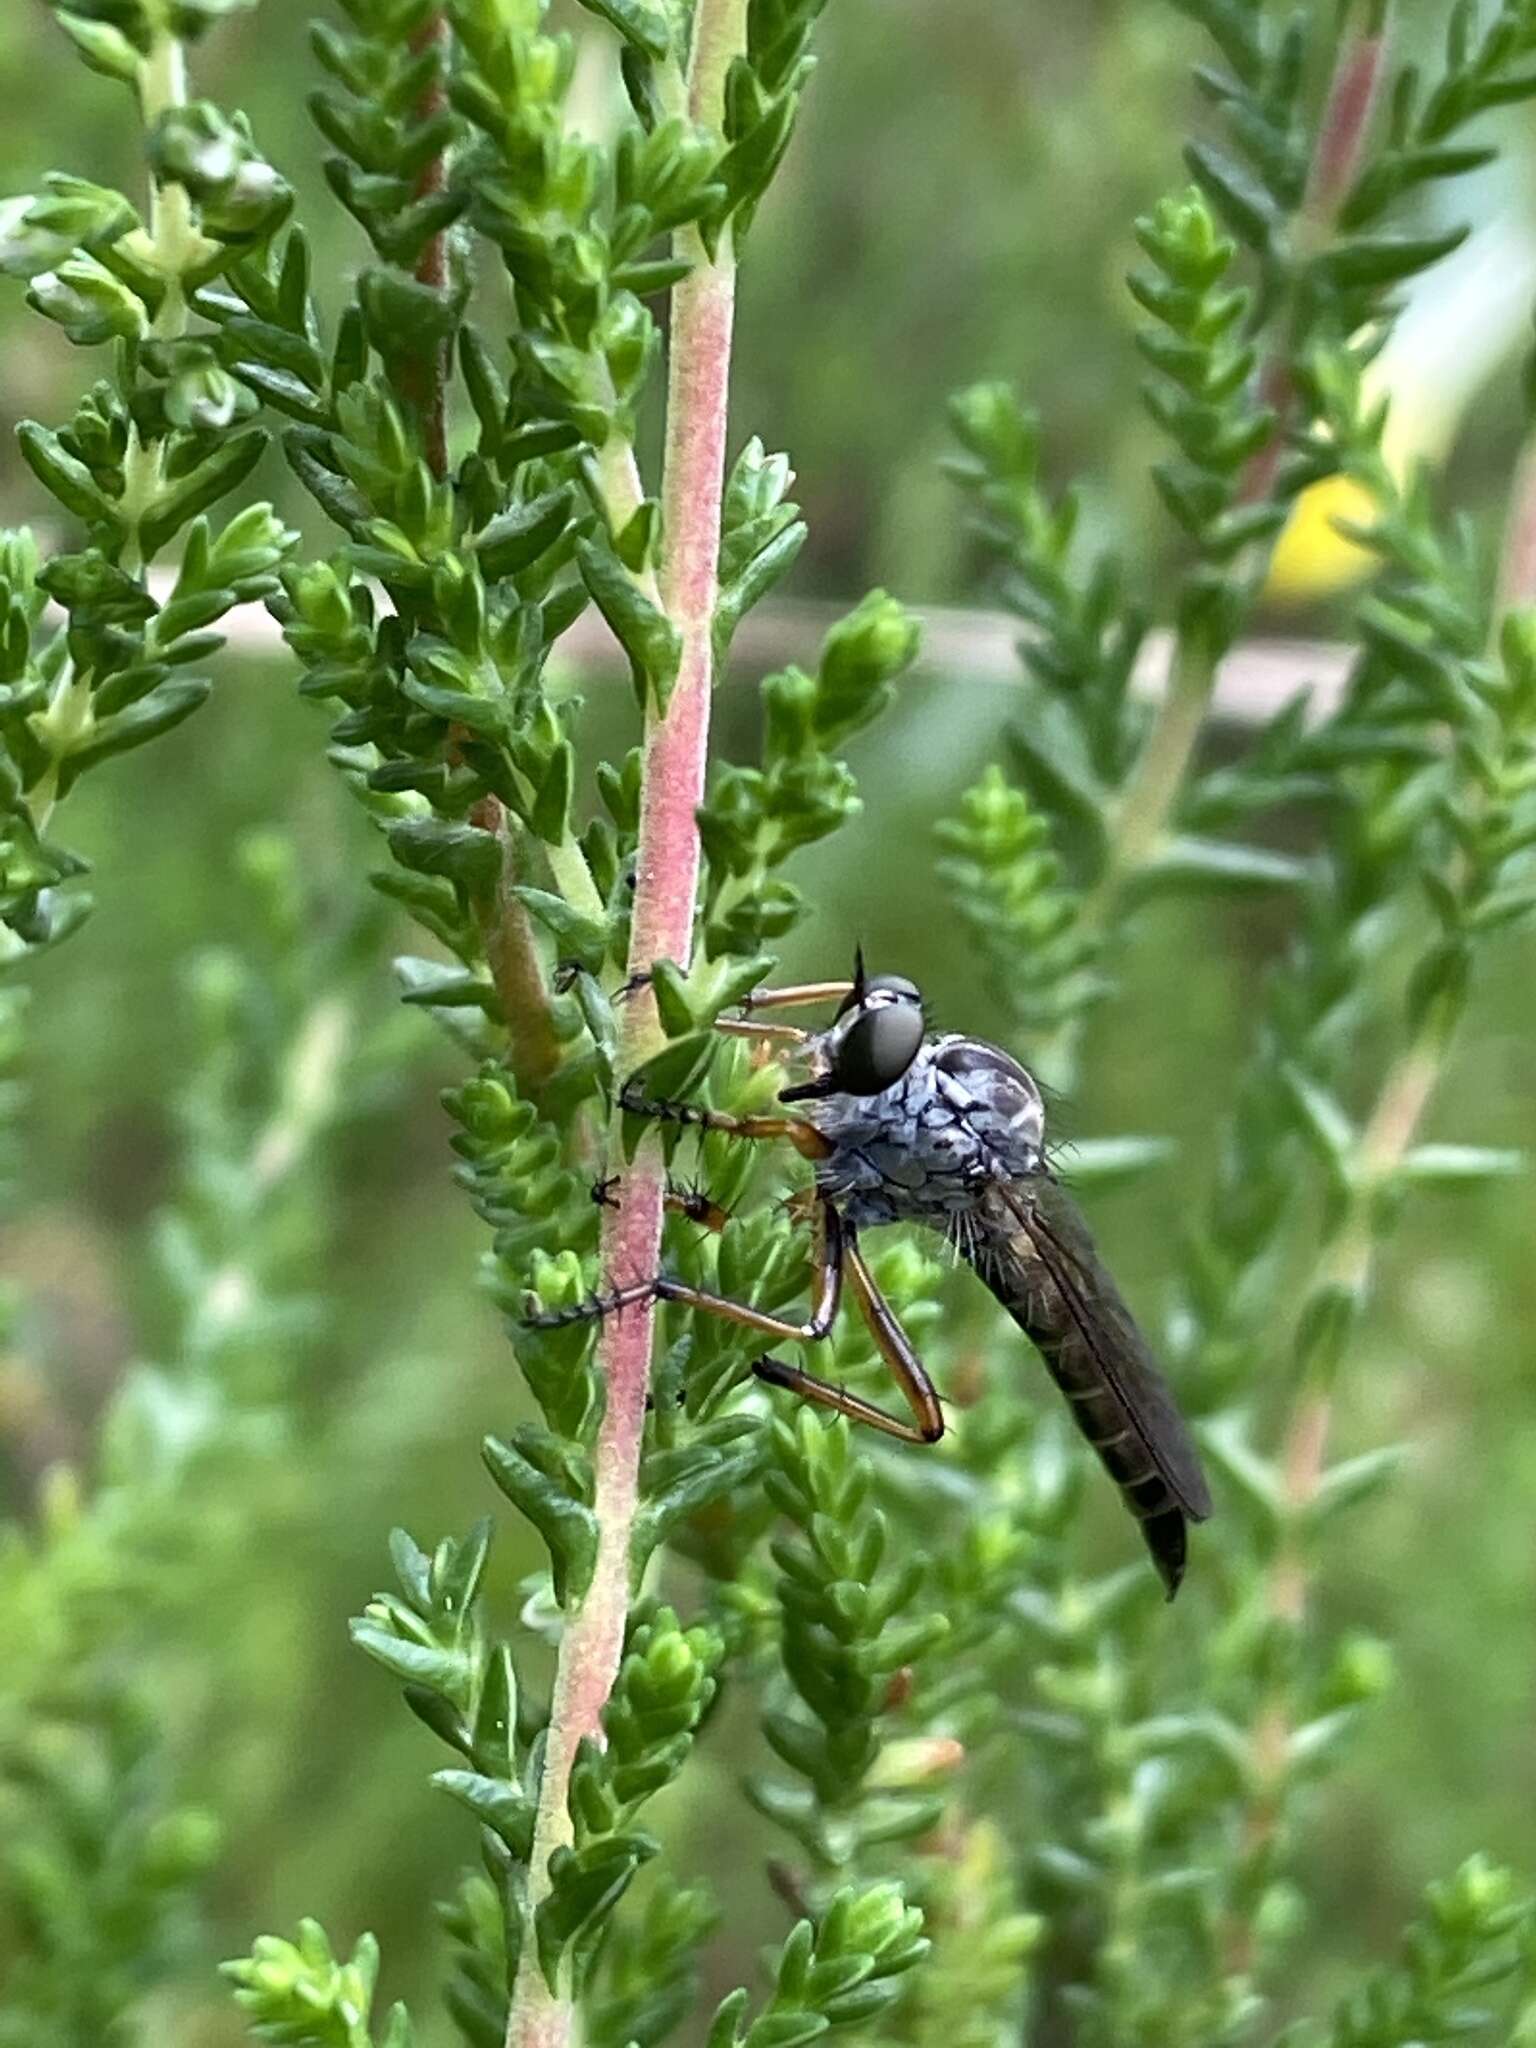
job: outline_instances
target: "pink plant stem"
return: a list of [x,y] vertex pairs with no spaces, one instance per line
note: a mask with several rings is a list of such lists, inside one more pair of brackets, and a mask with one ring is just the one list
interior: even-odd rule
[[1507,612],[1536,603],[1536,438],[1529,440],[1519,459],[1509,499],[1493,624],[1495,636]]
[[[631,975],[644,975],[658,958],[689,961],[699,870],[697,811],[704,794],[713,670],[713,643],[736,269],[728,232],[711,262],[690,230],[679,237],[695,267],[674,291],[671,329],[660,597],[682,640],[681,666],[664,715],[648,717],[629,964]],[[601,1718],[621,1661],[631,1582],[631,1549],[653,1341],[653,1312],[647,1303],[607,1320],[598,1351],[606,1402],[593,1457],[598,1546],[592,1583],[569,1620],[560,1650],[530,1863],[524,1942],[508,2020],[507,2048],[567,2048],[575,2013],[567,1986],[551,1992],[538,1963],[532,1917],[549,1888],[548,1857],[572,1838],[568,1806],[571,1771],[583,1737],[601,1738]],[[625,1176],[616,1208],[604,1211],[603,1270],[629,1278],[657,1270],[665,1188],[659,1146],[648,1141]],[[743,46],[743,0],[698,0],[689,100],[696,119],[718,122],[720,87],[732,51]],[[630,1070],[660,1043],[655,1007],[649,988],[641,988],[625,1007],[621,1067]]]
[[[1293,229],[1296,254],[1304,254],[1325,240],[1332,231],[1359,169],[1385,69],[1387,37],[1380,33],[1348,36],[1340,51],[1329,87],[1306,191]],[[1284,452],[1287,419],[1295,400],[1294,380],[1282,346],[1265,364],[1260,375],[1260,399],[1276,413],[1275,431],[1249,462],[1238,493],[1239,504],[1262,503],[1271,496]]]
[[1309,218],[1325,229],[1330,228],[1348,196],[1363,155],[1364,145],[1379,93],[1387,45],[1384,33],[1352,37],[1341,51],[1331,82],[1304,207]]

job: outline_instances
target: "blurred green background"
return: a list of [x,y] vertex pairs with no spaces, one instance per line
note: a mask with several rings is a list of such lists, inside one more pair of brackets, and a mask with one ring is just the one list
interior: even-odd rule
[[[877,581],[917,604],[975,597],[954,498],[939,472],[947,392],[979,375],[1017,376],[1045,416],[1052,472],[1085,474],[1090,523],[1113,521],[1150,577],[1168,540],[1144,475],[1152,439],[1136,405],[1125,272],[1134,213],[1178,180],[1193,35],[1157,0],[1104,0],[1060,10],[1008,0],[834,0],[805,128],[749,246],[732,443],[755,431],[791,452],[813,533],[791,591],[851,601]],[[384,1678],[348,1649],[344,1623],[385,1574],[383,1535],[398,1520],[427,1540],[491,1506],[475,1445],[505,1419],[514,1375],[492,1308],[471,1291],[480,1230],[451,1188],[436,1088],[456,1074],[453,1052],[406,1019],[403,1069],[324,1149],[331,1222],[284,1254],[294,1290],[325,1281],[325,1306],[298,1333],[298,1450],[229,1469],[249,1538],[227,1555],[211,1543],[199,1611],[167,1653],[165,1714],[191,1788],[221,1813],[228,1847],[165,2039],[209,2044],[238,2038],[208,1965],[312,1910],[343,1940],[368,1925],[385,1943],[387,1993],[412,1997],[432,2044],[449,2038],[424,1986],[439,1955],[427,1902],[449,1890],[470,1830],[424,1782],[437,1757]],[[1311,2006],[1390,1940],[1422,1883],[1480,1845],[1536,1873],[1536,1178],[1490,1191],[1421,1200],[1389,1248],[1377,1308],[1346,1397],[1345,1449],[1404,1436],[1416,1450],[1404,1482],[1361,1518],[1322,1593],[1330,1619],[1379,1630],[1398,1646],[1402,1678],[1314,1821],[1301,1855],[1315,1926],[1294,1998]],[[29,1294],[28,1349],[42,1360],[41,1396],[0,1410],[6,1507],[29,1513],[39,1468],[58,1456],[90,1464],[94,1422],[133,1359],[174,1360],[177,1320],[146,1249],[186,1170],[183,1102],[204,1046],[186,975],[199,948],[252,946],[234,849],[253,828],[291,832],[321,916],[344,914],[372,858],[321,757],[322,724],[275,660],[230,658],[207,712],[89,784],[71,811],[72,840],[98,863],[98,916],[37,975],[21,1218],[0,1234],[0,1264]],[[1070,1133],[1166,1132],[1181,1146],[1163,1177],[1098,1202],[1096,1216],[1131,1297],[1154,1321],[1167,1290],[1178,1202],[1194,1201],[1280,926],[1278,915],[1219,910],[1148,918],[1120,1000],[1101,1014]],[[927,828],[976,772],[1017,703],[1011,687],[924,669],[877,734],[855,745],[867,811],[804,876],[818,909],[788,963],[837,972],[857,934],[875,962],[919,977],[945,1024],[995,1025],[979,972],[952,935],[929,864]],[[0,192],[26,191],[51,162],[99,177],[137,178],[118,90],[75,67],[38,5],[0,14]],[[361,259],[356,236],[325,195],[306,118],[305,0],[270,0],[209,43],[199,83],[250,113],[268,152],[300,184],[329,275]],[[1429,1135],[1536,1149],[1530,942],[1496,952]],[[1487,372],[1420,436],[1448,458],[1449,485],[1484,527],[1496,525],[1512,441],[1521,335],[1507,319],[1476,335]],[[738,1897],[718,1981],[736,1982],[775,1915],[741,1837],[746,1810],[719,1797],[743,1758],[746,1731],[695,1770],[665,1822]],[[10,294],[0,304],[0,523],[38,509],[8,433],[17,417],[65,413],[84,366]],[[1463,197],[1526,248],[1532,154],[1516,133],[1509,170]],[[753,702],[738,674],[721,701],[721,749],[751,750]],[[594,681],[593,724],[627,745],[628,689]],[[1264,623],[1327,633],[1339,615],[1322,601]],[[381,1015],[393,1001],[384,931],[366,982]],[[497,1567],[508,1595],[532,1560],[507,1529]],[[257,481],[299,513],[278,473]]]

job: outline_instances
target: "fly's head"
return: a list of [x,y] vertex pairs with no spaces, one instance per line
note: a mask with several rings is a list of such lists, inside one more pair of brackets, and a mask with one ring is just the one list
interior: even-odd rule
[[781,1092],[781,1102],[822,1100],[837,1095],[872,1097],[894,1086],[908,1072],[922,1045],[926,1028],[920,991],[912,982],[896,975],[866,975],[861,951],[856,954],[853,984],[840,1006],[832,1026],[813,1041],[808,1051],[814,1079]]

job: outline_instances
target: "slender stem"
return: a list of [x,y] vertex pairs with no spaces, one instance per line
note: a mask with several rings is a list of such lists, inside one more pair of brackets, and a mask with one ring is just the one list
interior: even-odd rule
[[[696,813],[704,793],[713,669],[712,626],[716,599],[736,263],[727,232],[711,262],[690,229],[677,238],[694,267],[673,294],[663,501],[664,556],[658,592],[682,639],[681,667],[664,715],[648,717],[629,967],[637,975],[662,956],[685,964],[690,956],[699,867]],[[581,1739],[600,1734],[601,1715],[619,1666],[628,1611],[631,1549],[652,1348],[653,1316],[648,1304],[612,1317],[604,1326],[599,1355],[606,1397],[594,1458],[598,1550],[592,1583],[569,1620],[560,1650],[531,1852],[524,1941],[508,2019],[507,2048],[565,2048],[571,2037],[575,2010],[568,1985],[551,1992],[538,1962],[533,1916],[549,1888],[548,1857],[572,1838],[568,1806],[571,1769]],[[654,1272],[660,1247],[663,1181],[659,1147],[644,1144],[624,1181],[617,1209],[606,1211],[602,1254],[606,1270],[627,1275]],[[688,86],[692,117],[718,127],[725,71],[745,42],[745,0],[697,0]],[[654,1002],[644,989],[625,1008],[622,1062],[627,1069],[646,1057],[660,1037]],[[602,464],[613,510],[640,496],[631,450],[610,445]]]
[[[164,296],[153,322],[155,338],[174,341],[186,332],[188,313],[182,275],[194,253],[197,237],[190,194],[179,182],[150,179],[148,219],[153,268],[164,284]],[[124,485],[119,512],[128,531],[120,559],[121,566],[133,574],[145,566],[138,523],[158,497],[163,479],[163,442],[142,443],[136,424],[130,422],[123,463]],[[140,67],[139,88],[142,124],[147,135],[166,112],[188,104],[189,82],[184,45],[173,33],[158,31]]]
[[495,797],[486,796],[472,809],[471,822],[498,835],[502,857],[494,909],[484,922],[486,952],[507,1032],[507,1062],[522,1093],[535,1095],[550,1080],[560,1064],[561,1050],[531,922],[520,900],[514,894],[516,846],[503,807]]
[[1098,893],[1109,894],[1155,854],[1179,795],[1204,721],[1216,675],[1216,662],[1183,633],[1175,644],[1167,688],[1154,724],[1128,782],[1117,814],[1113,842]]
[[[1306,190],[1292,227],[1293,257],[1299,262],[1323,245],[1332,233],[1359,169],[1384,75],[1388,44],[1385,8],[1380,19],[1364,33],[1347,31],[1340,46],[1323,111]],[[1275,431],[1250,459],[1237,494],[1241,505],[1257,504],[1272,496],[1286,443],[1286,425],[1296,397],[1289,342],[1283,339],[1266,361],[1260,375],[1260,397],[1275,412]]]
[[[521,1089],[537,1094],[560,1064],[560,1047],[531,922],[513,891],[515,847],[502,804],[488,795],[474,807],[473,823],[497,835],[502,847],[502,866],[495,907],[485,923],[486,952],[508,1035],[508,1063]],[[419,424],[423,454],[433,477],[441,483],[449,476],[448,399],[451,371],[451,345],[445,340],[400,371],[399,382]],[[437,11],[413,35],[411,46],[416,53],[436,49],[440,65],[414,108],[417,121],[431,120],[448,106],[445,74],[451,37],[447,14]],[[426,242],[413,271],[418,282],[440,291],[447,289],[450,271],[447,231],[443,229]],[[423,167],[414,186],[417,199],[438,195],[447,187],[447,154],[438,151]]]
[[[397,380],[419,419],[423,451],[434,475],[441,480],[448,471],[447,398],[450,369],[450,344],[445,338],[423,356],[402,367]],[[434,48],[439,54],[439,68],[415,107],[416,120],[425,122],[445,111],[447,103],[445,74],[451,29],[445,12],[431,15],[413,35],[411,46],[417,54]],[[428,240],[413,271],[417,282],[442,292],[449,283],[449,257],[447,232],[442,230]],[[447,157],[439,151],[428,160],[416,182],[415,195],[418,200],[441,194],[447,183]]]
[[[1087,936],[1102,936],[1111,925],[1124,881],[1156,855],[1183,786],[1217,679],[1221,650],[1213,651],[1200,635],[1180,633],[1175,643],[1168,683],[1148,736],[1111,823],[1103,870],[1082,905],[1081,928]],[[1340,46],[1320,124],[1309,180],[1292,226],[1292,255],[1298,265],[1329,236],[1358,171],[1379,92],[1387,50],[1385,8],[1367,33],[1347,32]],[[1281,339],[1259,373],[1259,397],[1275,413],[1275,430],[1249,461],[1235,493],[1238,505],[1251,506],[1273,496],[1286,442],[1286,422],[1296,400],[1288,339]],[[1036,1067],[1058,1086],[1071,1087],[1086,1020],[1079,1012],[1035,1048]],[[1274,541],[1255,542],[1230,570],[1248,608],[1261,591]]]
[[1528,437],[1516,466],[1507,506],[1491,637],[1496,644],[1498,632],[1508,611],[1536,603],[1536,433]]
[[[1216,677],[1217,662],[1182,636],[1175,649],[1168,688],[1119,813],[1110,864],[1111,884],[1153,854],[1176,800],[1198,737]],[[1306,191],[1293,227],[1293,249],[1298,258],[1328,238],[1358,169],[1377,96],[1386,53],[1386,37],[1379,28],[1371,34],[1347,34],[1335,63]],[[1238,502],[1249,505],[1271,495],[1284,442],[1285,416],[1293,400],[1293,386],[1283,349],[1273,355],[1260,374],[1260,393],[1277,413],[1275,433],[1249,466],[1238,491]],[[1266,545],[1243,570],[1243,581],[1253,593],[1260,587],[1269,550]]]
[[[149,228],[157,266],[166,281],[165,297],[153,323],[157,338],[174,339],[184,332],[187,322],[187,308],[179,271],[194,228],[190,195],[181,183],[150,181]],[[189,89],[185,47],[175,35],[163,31],[157,34],[140,71],[141,117],[147,134],[167,111],[187,105]]]
[[1351,189],[1363,157],[1365,143],[1380,92],[1388,43],[1385,7],[1380,20],[1370,24],[1364,33],[1350,33],[1342,43],[1330,84],[1302,210],[1302,225],[1319,236],[1330,231]]
[[[1181,790],[1207,713],[1218,667],[1204,641],[1182,632],[1175,641],[1167,686],[1147,738],[1109,824],[1107,849],[1099,876],[1084,898],[1079,913],[1079,929],[1085,936],[1101,939],[1115,918],[1124,883],[1156,855]],[[1079,1008],[1033,1048],[1032,1065],[1051,1085],[1067,1091],[1073,1086],[1087,1017]]]
[[[1378,1239],[1372,1220],[1374,1194],[1402,1163],[1415,1140],[1445,1065],[1446,1047],[1442,1038],[1427,1036],[1409,1045],[1390,1069],[1356,1147],[1357,1197],[1336,1236],[1320,1255],[1313,1286],[1337,1285],[1359,1293],[1367,1285]],[[1278,1449],[1285,1531],[1270,1572],[1265,1597],[1270,1616],[1287,1629],[1298,1630],[1305,1620],[1310,1588],[1301,1530],[1324,1480],[1334,1407],[1331,1387],[1314,1379],[1303,1383]],[[1293,1710],[1283,1680],[1261,1701],[1248,1736],[1253,1792],[1242,1827],[1243,1865],[1249,1869],[1270,1853],[1283,1822],[1289,1776]],[[1248,1975],[1256,1961],[1256,1930],[1250,1912],[1231,1914],[1225,1936],[1227,1968],[1231,1975]]]

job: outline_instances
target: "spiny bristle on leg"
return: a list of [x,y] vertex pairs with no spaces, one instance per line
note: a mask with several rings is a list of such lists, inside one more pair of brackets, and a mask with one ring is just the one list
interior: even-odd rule
[[666,1205],[675,1213],[713,1233],[721,1232],[729,1220],[729,1213],[709,1195],[699,1183],[668,1179],[665,1190]]
[[620,1088],[619,1105],[626,1113],[655,1121],[671,1121],[686,1125],[703,1123],[707,1114],[696,1105],[647,1097],[640,1088],[636,1080],[632,1077]]
[[635,1306],[656,1298],[658,1282],[651,1280],[597,1290],[581,1301],[557,1309],[527,1308],[526,1303],[537,1303],[537,1297],[531,1294],[525,1295],[525,1312],[522,1318],[525,1327],[547,1329],[567,1327],[586,1321],[599,1321],[628,1307]]

